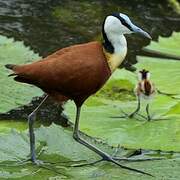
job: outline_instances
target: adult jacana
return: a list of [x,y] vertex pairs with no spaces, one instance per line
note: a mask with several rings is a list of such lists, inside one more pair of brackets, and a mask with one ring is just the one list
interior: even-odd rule
[[112,162],[123,168],[134,170],[141,173],[141,171],[122,166],[109,155],[82,139],[79,134],[79,122],[81,106],[87,98],[98,91],[105,83],[118,66],[121,64],[125,57],[127,52],[127,44],[126,39],[123,34],[138,33],[150,39],[151,39],[149,34],[133,24],[125,14],[119,13],[115,13],[106,17],[102,26],[103,43],[97,42],[96,41],[83,44],[75,45],[62,49],[39,61],[24,65],[14,65],[10,64],[6,65],[6,68],[13,70],[14,73],[9,76],[15,76],[14,80],[24,83],[32,84],[42,89],[47,95],[43,101],[40,104],[28,117],[30,140],[31,160],[35,163],[37,162],[35,152],[35,138],[33,128],[33,124],[35,119],[36,113],[45,100],[50,96],[55,100],[59,102],[65,101],[69,99],[73,100],[75,103],[77,108],[76,117],[73,134],[74,139],[98,154],[105,160]]

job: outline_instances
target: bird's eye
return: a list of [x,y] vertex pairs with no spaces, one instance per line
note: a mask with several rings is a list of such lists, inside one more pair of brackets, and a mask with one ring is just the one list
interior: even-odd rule
[[130,30],[132,31],[132,27],[129,25],[125,19],[121,18],[120,20],[122,24]]

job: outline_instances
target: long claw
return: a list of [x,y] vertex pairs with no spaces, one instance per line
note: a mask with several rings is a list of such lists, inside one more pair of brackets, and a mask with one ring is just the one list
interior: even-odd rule
[[147,173],[143,171],[136,169],[125,166],[124,166],[120,164],[115,160],[114,159],[114,158],[109,157],[105,157],[101,159],[93,162],[80,164],[74,165],[71,166],[74,167],[80,167],[93,165],[103,161],[108,161],[113,163],[121,167],[121,168],[130,170],[136,172],[147,175],[153,177],[155,177],[149,173]]
[[125,112],[122,110],[120,111],[125,115],[123,116],[110,116],[110,118],[126,118],[130,116]]
[[144,171],[133,168],[128,167],[120,164],[112,158],[107,159],[109,160],[106,159],[106,160],[115,164],[124,169],[130,170],[136,172],[146,175],[153,177],[154,177],[152,174],[144,172]]
[[80,164],[72,165],[72,167],[80,167],[87,166],[94,165],[104,160],[102,159],[98,160],[93,162]]
[[165,158],[146,158],[140,159],[142,158],[137,159],[133,158],[123,158],[113,157],[114,160],[119,161],[123,161],[132,162],[136,162],[149,161],[161,160]]

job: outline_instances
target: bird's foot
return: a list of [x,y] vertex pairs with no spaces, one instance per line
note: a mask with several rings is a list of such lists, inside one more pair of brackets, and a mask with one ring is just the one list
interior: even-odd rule
[[141,174],[146,174],[144,175],[152,176],[152,177],[154,176],[150,174],[140,170],[132,168],[125,166],[122,165],[117,162],[120,161],[132,161],[134,160],[130,160],[127,158],[118,158],[109,156],[105,156],[103,157],[102,158],[102,159],[92,162],[88,163],[84,163],[80,164],[72,165],[72,167],[77,167],[90,166],[94,165],[103,161],[105,161],[112,162],[112,163],[117,165],[122,168],[123,168],[137,172]]
[[[146,175],[151,176],[153,177],[154,176],[149,173],[147,173],[143,171],[136,169],[125,166],[118,163],[117,158],[116,159],[113,157],[109,156],[105,156],[105,158],[104,156],[102,160],[104,161],[113,162],[111,163],[115,164],[120,167],[126,169],[136,172],[138,172],[138,173]],[[119,160],[121,159],[122,160],[120,157]]]
[[125,115],[119,116],[112,116],[109,118],[128,118],[132,119],[134,117],[135,113],[131,114],[130,115],[124,112],[122,113]]
[[136,114],[138,115],[144,119],[148,121],[153,121],[151,120],[155,121],[164,120],[169,120],[169,118],[153,118],[153,116],[147,116],[147,117],[140,114]]
[[137,113],[133,113],[129,115],[127,116],[132,119],[135,115]]
[[139,113],[136,113],[138,116],[146,120],[150,119],[151,121],[151,117],[149,117],[151,116],[147,117]]
[[139,173],[147,175],[152,176],[152,175],[143,171],[136,169],[132,168],[122,165],[117,161],[112,158],[114,157],[112,157],[108,154],[105,152],[104,152],[98,148],[91,144],[86,141],[80,137],[78,131],[74,131],[73,136],[74,139],[81,144],[85,146],[96,153],[100,156],[102,157],[102,159],[94,162],[95,163],[87,163],[83,165],[81,165],[81,166],[93,164],[103,161],[107,161],[117,165],[118,166],[124,169],[125,169]]
[[149,116],[147,116],[147,120],[150,121],[151,121],[152,118]]
[[89,166],[94,165],[104,160],[102,159],[92,162],[88,163],[86,163],[77,164],[71,165],[71,167],[78,167]]
[[122,158],[116,157],[112,157],[114,160],[119,161],[133,162],[137,162],[148,161],[161,160],[165,158],[148,158],[150,157],[146,158],[125,158],[127,157]]
[[14,167],[23,166],[29,164],[39,165],[39,166],[44,164],[44,162],[40,160],[33,160],[30,158],[29,158],[22,160],[18,160],[18,162],[11,163],[1,164],[0,165],[0,166],[3,165],[7,167]]
[[129,118],[133,118],[135,115],[135,114],[140,117],[146,120],[151,121],[152,119],[152,117],[151,116],[147,116],[147,117],[139,113],[133,113],[129,115]]
[[20,166],[31,163],[35,165],[39,165],[42,164],[47,163],[49,162],[44,162],[40,160],[38,160],[41,155],[42,155],[45,150],[45,148],[43,145],[42,149],[41,147],[38,153],[36,157],[36,155],[35,152],[28,156],[27,158],[19,160],[13,164],[12,163],[8,165],[11,166]]
[[130,115],[125,112],[121,110],[121,112],[125,115],[119,116],[112,116],[109,118],[130,118]]
[[38,166],[46,164],[51,164],[49,162],[45,162],[41,160],[35,159],[37,160],[35,160],[31,162],[35,165],[39,165]]
[[25,165],[31,163],[35,165],[41,165],[46,164],[50,164],[50,162],[45,162],[35,158],[36,159],[32,158],[34,159],[30,158],[26,158],[28,159],[24,159],[19,161],[12,165],[13,166],[20,166]]
[[32,164],[40,168],[47,169],[45,170],[51,171],[57,174],[63,174],[57,169],[59,168],[54,167],[54,164],[56,164],[51,162],[39,160],[37,159],[32,159],[34,160],[31,159],[29,160],[33,163]]

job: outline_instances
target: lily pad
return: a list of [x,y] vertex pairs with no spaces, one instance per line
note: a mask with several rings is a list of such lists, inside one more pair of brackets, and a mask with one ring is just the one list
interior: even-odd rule
[[[76,165],[94,161],[100,158],[85,147],[74,141],[72,137],[72,133],[71,129],[65,129],[59,126],[53,124],[49,127],[45,127],[43,126],[37,129],[36,130],[36,137],[37,141],[36,145],[37,149],[43,147],[44,150],[39,159],[45,161],[52,162],[55,164],[47,164],[36,166],[30,163],[26,163],[21,165],[20,161],[28,156],[29,152],[29,145],[27,132],[18,132],[15,130],[11,131],[9,134],[1,136],[0,141],[1,145],[0,152],[0,179],[27,179],[29,180],[36,179],[88,179],[92,178],[99,179],[133,179],[131,180],[140,179],[152,179],[151,177],[126,170],[114,165],[107,162],[102,162],[92,166],[76,167],[72,167]],[[180,175],[178,170],[180,162],[177,158],[177,160],[163,160],[135,162],[121,162],[121,164],[135,168],[140,169],[153,174],[155,176],[160,179],[167,178],[176,178]],[[117,150],[112,148],[108,146],[108,145],[91,139],[86,136],[82,135],[87,140],[109,153],[111,154]],[[119,149],[121,152],[117,152],[120,157],[125,156],[130,151],[126,150]],[[172,171],[174,172],[172,175]]]
[[[0,173],[0,178],[15,178],[24,177],[31,174],[36,177],[40,176],[39,175],[38,171],[42,171],[41,173],[45,172],[45,177],[53,176],[51,174],[57,175],[61,174],[61,176],[66,177],[72,177],[75,175],[81,175],[86,176],[86,173],[81,174],[82,171],[70,173],[68,170],[73,169],[70,165],[84,163],[89,161],[92,162],[100,158],[96,154],[88,149],[84,146],[76,142],[72,137],[72,133],[71,129],[65,129],[54,124],[49,127],[45,127],[43,126],[37,129],[36,130],[36,144],[37,150],[43,146],[44,151],[40,158],[42,160],[51,162],[56,164],[49,166],[38,166],[36,167],[31,164],[21,164],[22,160],[27,158],[29,154],[29,138],[27,132],[17,132],[16,130],[12,130],[11,132],[6,135],[2,135],[0,139],[1,146],[0,151],[0,167],[2,166]],[[111,154],[116,150],[103,143],[97,141],[86,136],[82,135],[87,140]],[[124,156],[131,151],[119,149],[118,155]],[[83,172],[85,172],[87,168],[82,168]],[[50,171],[51,173],[47,175],[47,171]],[[124,170],[120,169],[119,173]],[[19,165],[14,163],[18,163],[19,161]],[[37,176],[32,174],[36,174],[37,172]],[[56,170],[55,172],[54,167]]]
[[154,50],[159,52],[166,53],[173,55],[180,56],[179,46],[180,38],[180,33],[174,32],[173,32],[172,36],[168,38],[160,37],[159,36],[158,42],[151,41],[150,45],[145,48],[147,49]]
[[24,121],[20,121],[8,120],[9,121],[5,120],[1,120],[0,123],[0,133],[7,133],[11,132],[11,129],[14,128],[20,130],[18,131],[26,130],[27,128],[27,123],[22,122]]
[[30,85],[27,85],[15,82],[13,79],[8,77],[8,74],[10,74],[10,70],[9,72],[4,66],[6,64],[22,64],[32,62],[33,60],[37,60],[41,58],[40,57],[39,55],[34,53],[29,47],[24,47],[26,46],[22,42],[18,41],[14,41],[14,39],[13,38],[9,38],[2,36],[0,36],[0,87],[1,85],[0,92],[0,103],[1,101],[0,108],[0,112],[3,113],[20,106],[26,104],[31,101],[32,97],[42,95],[42,91],[35,87]]
[[168,115],[170,114],[174,115],[172,114],[176,115],[180,115],[180,102],[179,102],[173,106],[167,113]]

